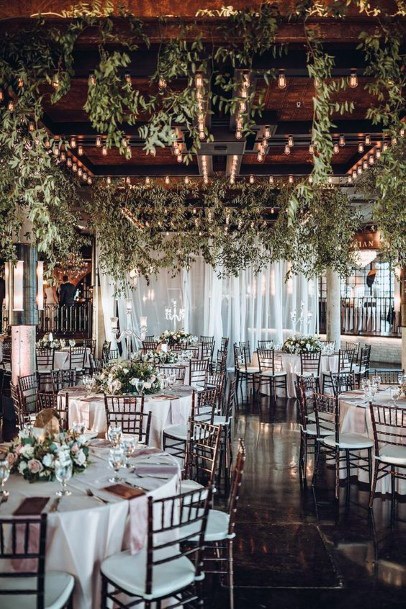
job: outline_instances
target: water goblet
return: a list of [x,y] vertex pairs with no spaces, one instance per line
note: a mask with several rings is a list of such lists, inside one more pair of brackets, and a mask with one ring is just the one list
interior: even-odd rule
[[74,347],[76,345],[76,341],[73,339],[69,339],[69,345],[70,347]]
[[55,477],[61,484],[61,489],[56,492],[56,496],[66,496],[72,493],[66,487],[67,482],[71,479],[72,475],[72,462],[68,454],[64,451],[60,451],[56,460],[55,458],[54,465]]
[[136,437],[132,436],[126,436],[123,440],[121,445],[124,451],[125,459],[125,467],[127,468],[131,467],[129,460],[129,459],[133,454],[135,449],[136,449],[138,442]]
[[81,422],[75,421],[72,424],[72,430],[74,434],[81,435],[85,432],[85,424]]
[[7,491],[4,487],[5,484],[9,477],[10,473],[10,464],[8,460],[6,459],[1,459],[0,462],[0,481],[1,485],[0,490],[0,501],[9,496],[9,491]]
[[122,430],[121,424],[117,423],[110,423],[107,434],[108,438],[111,443],[113,447],[117,447],[120,443],[121,442]]
[[109,450],[109,466],[114,470],[115,474],[113,477],[109,478],[109,482],[116,483],[121,481],[121,479],[118,475],[120,468],[124,466],[126,459],[123,448],[119,446],[117,446]]

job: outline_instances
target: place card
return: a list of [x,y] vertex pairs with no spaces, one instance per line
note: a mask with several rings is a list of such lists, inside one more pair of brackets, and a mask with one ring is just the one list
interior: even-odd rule
[[113,484],[113,485],[105,487],[102,490],[115,494],[123,498],[129,500],[141,496],[145,495],[145,491],[143,489],[139,488],[130,487],[123,484]]
[[49,497],[28,497],[23,500],[19,507],[12,513],[16,516],[28,516],[41,514],[42,510],[49,501]]

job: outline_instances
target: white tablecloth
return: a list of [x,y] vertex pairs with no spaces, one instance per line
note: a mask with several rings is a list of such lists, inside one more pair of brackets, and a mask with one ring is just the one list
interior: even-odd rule
[[[365,435],[373,439],[373,431],[369,407],[368,403],[365,403],[363,392],[359,391],[341,393],[340,402],[340,430],[344,433],[359,433]],[[390,476],[386,476],[377,482],[376,493],[391,493],[391,485]],[[376,395],[375,402],[381,404],[392,404],[388,389],[379,391]],[[357,476],[360,481],[368,483],[368,473],[359,469],[354,469],[351,473]],[[397,491],[401,494],[406,494],[406,481],[397,480]],[[398,407],[406,407],[406,399],[402,399],[397,402]]]
[[[282,356],[283,369],[287,372],[287,397],[292,398],[296,397],[295,382],[301,371],[300,356],[296,354],[292,354],[281,352],[277,352],[274,356]],[[322,378],[322,372],[335,372],[338,368],[338,355],[326,355],[322,354],[320,364],[320,378]],[[258,366],[258,355],[256,351],[253,355],[252,366]],[[269,384],[263,384],[260,389],[261,393],[267,393],[269,390]]]
[[[144,412],[152,411],[149,446],[162,448],[162,437],[164,427],[177,424],[187,424],[192,408],[192,389],[181,385],[171,390],[164,390],[161,395],[145,395]],[[89,429],[101,435],[107,431],[107,425],[105,412],[104,397],[100,395],[86,397],[79,394],[76,390],[69,395],[69,406],[68,421],[70,426],[74,422],[81,422]]]
[[[72,496],[62,497],[56,512],[49,512],[48,519],[46,569],[67,571],[75,576],[74,609],[93,609],[100,606],[100,595],[101,583],[99,573],[100,564],[104,558],[129,547],[129,502],[107,491],[99,490],[111,484],[108,480],[112,473],[107,462],[108,449],[91,449],[89,468],[84,473],[73,476],[67,487],[72,491]],[[6,484],[10,494],[9,500],[1,506],[2,515],[12,514],[25,497],[51,497],[44,511],[49,510],[55,499],[55,493],[59,486],[59,482],[38,482],[31,484],[19,475],[14,473]],[[144,477],[140,479],[123,469],[118,474],[134,483],[142,485],[148,493],[157,498],[168,497],[177,493],[180,473],[170,474],[166,480]],[[87,497],[86,488],[91,488],[97,494],[110,502],[106,504],[93,497]],[[146,517],[140,516],[138,526],[141,537],[147,529]],[[172,465],[177,465],[175,459],[165,454],[165,459]],[[141,455],[134,463],[149,458]],[[163,458],[153,455],[150,460]]]

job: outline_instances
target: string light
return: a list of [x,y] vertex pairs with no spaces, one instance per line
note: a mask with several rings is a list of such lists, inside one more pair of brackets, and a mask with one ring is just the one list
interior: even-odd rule
[[269,184],[274,184],[274,178],[271,174],[271,176],[269,176]]
[[375,161],[375,158],[372,154],[370,157],[369,155],[368,163],[369,161],[369,165],[373,165]]
[[313,182],[313,176],[311,175],[310,174],[308,180],[311,185]]
[[62,151],[60,155],[60,160],[61,162],[65,162],[66,160],[66,155],[65,151]]
[[340,152],[340,148],[338,142],[335,142],[333,146],[333,150],[334,154],[338,154]]
[[53,152],[54,156],[58,157],[60,153],[60,150],[58,144],[54,144],[53,148]]
[[368,133],[365,137],[365,145],[370,146],[371,144],[371,137]]
[[59,88],[60,84],[59,80],[59,76],[58,73],[55,73],[52,80],[52,86],[56,91]]
[[249,182],[250,184],[254,184],[255,180],[254,176],[251,174],[249,178]]
[[185,185],[188,185],[190,181],[190,180],[188,176],[185,176],[184,181]]
[[400,133],[400,137],[404,137],[405,133],[405,129],[403,126],[400,130],[399,135]]
[[147,176],[146,175],[145,181],[145,185],[148,186],[150,185],[151,181],[149,177]]
[[250,76],[248,70],[242,74],[242,81],[239,94],[242,99],[239,102],[236,114],[236,131],[235,133],[236,139],[241,139],[242,135],[243,123],[242,114],[247,111],[247,105],[246,100],[248,97],[250,85]]
[[96,79],[94,74],[92,72],[89,76],[88,80],[88,84],[91,86],[94,86],[96,83]]
[[356,88],[358,85],[358,78],[357,71],[356,69],[352,69],[350,75],[349,82],[349,86],[352,88]]
[[334,177],[330,176],[328,178],[328,183],[331,184],[333,183],[333,178]]
[[288,138],[288,145],[289,147],[293,147],[294,145],[294,140],[292,135],[289,135]]
[[102,140],[100,135],[97,135],[96,138],[95,143],[96,147],[100,148],[102,145]]
[[345,141],[345,137],[344,135],[340,135],[339,138],[339,146],[344,147],[346,142]]
[[288,181],[291,185],[292,183],[293,185],[294,181],[293,175],[289,175]]
[[177,155],[177,159],[178,163],[182,163],[183,160],[182,153],[180,153]]
[[81,145],[79,145],[77,151],[79,156],[83,156],[84,152],[83,146]]
[[86,172],[87,171],[83,171],[83,173],[82,178],[84,182],[87,182],[88,176]]
[[356,180],[357,176],[357,171],[354,169],[352,173],[352,176],[353,180]]
[[75,137],[71,137],[70,142],[70,146],[72,149],[76,148],[77,144],[76,138]]
[[0,101],[1,103],[4,99],[4,93],[2,89],[0,89]]
[[107,146],[105,145],[103,145],[102,148],[102,154],[103,156],[107,156],[108,152]]
[[267,140],[268,139],[271,137],[271,130],[269,125],[265,125],[264,130],[264,136]]
[[92,185],[92,180],[91,176],[88,176],[87,184],[88,183],[90,185]]
[[202,72],[197,72],[195,76],[196,97],[198,108],[197,119],[198,125],[199,137],[201,140],[205,139],[205,114],[204,91],[204,78]]
[[131,179],[128,175],[125,179],[125,183],[128,185],[131,185]]
[[170,180],[169,176],[166,176],[165,179],[165,184],[168,185],[170,184]]
[[388,143],[386,142],[384,142],[382,147],[382,151],[385,152],[387,151],[388,147]]
[[391,144],[394,145],[398,144],[397,143],[397,139],[396,136],[392,136],[391,140]]
[[379,149],[377,149],[375,153],[375,155],[377,160],[380,159],[381,155],[381,150]]
[[158,83],[158,87],[160,91],[161,92],[162,92],[166,89],[167,85],[167,84],[166,80],[162,77],[159,77]]
[[70,168],[72,167],[72,161],[71,157],[68,157],[67,160],[67,167]]
[[109,176],[108,175],[106,179],[107,185],[111,185],[111,177]]
[[309,153],[313,155],[314,153],[314,145],[315,144],[311,143],[309,145]]
[[77,163],[74,162],[72,165],[72,171],[76,173],[78,169]]
[[362,166],[365,171],[368,167],[368,162],[365,160],[364,159]]
[[361,141],[358,145],[358,151],[359,153],[363,153],[364,151],[364,146],[362,142]]
[[125,81],[127,84],[131,84],[132,80],[131,82],[131,77],[130,73],[126,73],[125,76]]
[[264,156],[262,152],[263,151],[259,151],[257,155],[257,158],[258,162],[263,162],[264,158]]
[[8,103],[8,107],[7,105],[9,111],[12,112],[14,111],[15,105],[14,107],[14,103],[11,99]]
[[279,69],[278,80],[278,87],[281,89],[285,89],[287,86],[287,81],[285,73],[285,71],[281,69],[280,71]]
[[352,184],[353,180],[352,176],[350,174],[347,179],[347,183],[350,184]]
[[285,155],[289,155],[291,151],[290,152],[290,148],[289,144],[286,144],[284,150]]
[[78,167],[77,173],[80,178],[83,174],[83,170],[82,167]]
[[360,164],[357,168],[357,171],[358,175],[361,175],[363,170],[362,171],[362,167]]
[[17,83],[19,89],[20,87],[20,89],[24,87],[24,81],[21,76],[20,78],[19,76]]

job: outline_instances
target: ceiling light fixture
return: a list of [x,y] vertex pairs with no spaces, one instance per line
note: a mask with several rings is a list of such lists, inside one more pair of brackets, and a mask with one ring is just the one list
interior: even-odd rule
[[364,144],[361,142],[359,142],[358,147],[358,153],[360,153],[360,154],[364,152]]
[[281,89],[285,89],[287,86],[287,81],[285,73],[285,70],[281,69],[280,71],[279,69],[278,80],[278,87]]
[[351,71],[349,79],[349,85],[351,88],[355,88],[358,87],[358,79],[357,70],[355,69],[351,69]]
[[340,135],[339,138],[339,146],[344,147],[346,142],[345,141],[345,137],[344,135]]

